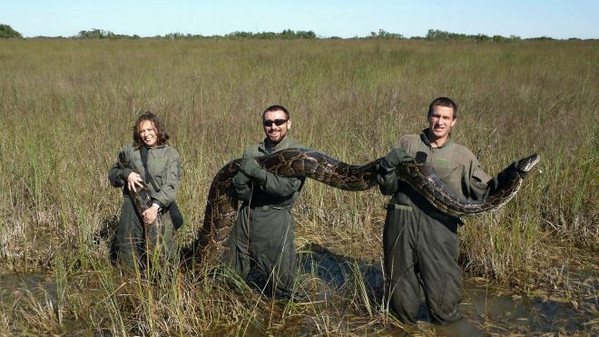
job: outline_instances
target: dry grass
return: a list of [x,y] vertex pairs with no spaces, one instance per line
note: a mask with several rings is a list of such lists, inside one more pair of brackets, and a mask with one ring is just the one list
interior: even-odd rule
[[[269,104],[283,104],[292,111],[293,135],[311,147],[350,163],[365,163],[385,154],[401,134],[419,132],[425,125],[425,108],[432,98],[443,95],[455,98],[462,110],[454,138],[474,151],[488,171],[493,174],[515,159],[538,151],[543,158],[514,201],[498,212],[468,220],[462,231],[462,261],[468,275],[481,276],[526,292],[554,287],[569,290],[568,271],[555,266],[583,265],[584,256],[597,257],[599,226],[599,128],[599,70],[593,61],[599,59],[597,42],[525,42],[501,45],[478,43],[436,43],[409,41],[97,41],[29,40],[0,42],[0,228],[0,259],[7,270],[20,271],[50,269],[59,290],[40,299],[24,293],[11,309],[1,308],[0,333],[63,334],[74,329],[88,334],[107,329],[118,335],[259,334],[300,334],[301,325],[313,327],[306,333],[326,335],[358,335],[403,330],[365,295],[364,282],[357,281],[338,292],[332,304],[305,306],[271,303],[239,284],[241,291],[231,291],[231,279],[175,274],[153,285],[134,277],[123,277],[110,266],[106,241],[117,220],[121,192],[109,186],[106,174],[121,147],[130,140],[130,127],[139,112],[149,108],[163,117],[184,163],[184,181],[178,200],[189,225],[176,234],[180,245],[191,241],[201,223],[209,184],[215,172],[226,162],[239,156],[243,148],[263,137],[259,125],[260,111]],[[335,253],[373,264],[380,262],[384,198],[375,190],[358,193],[343,192],[309,181],[295,207],[298,246],[315,243]],[[555,254],[556,247],[579,247],[567,261]],[[591,258],[590,270],[598,264]]]

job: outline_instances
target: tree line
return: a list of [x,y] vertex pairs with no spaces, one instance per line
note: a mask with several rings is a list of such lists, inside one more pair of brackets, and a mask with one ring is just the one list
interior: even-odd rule
[[[143,38],[164,39],[270,39],[282,39],[286,40],[299,39],[343,39],[337,36],[327,37],[320,37],[312,31],[306,31],[286,29],[279,33],[273,32],[261,32],[257,33],[241,31],[237,31],[223,35],[212,35],[208,36],[196,34],[191,34],[173,33]],[[501,43],[514,42],[522,40],[519,36],[512,35],[508,37],[498,35],[490,36],[482,34],[475,34],[477,35],[453,33],[445,31],[430,29],[424,37],[414,37],[406,38],[401,34],[388,32],[381,29],[377,32],[371,32],[369,35],[361,37],[356,36],[350,39],[396,40],[429,40],[433,41],[458,40],[491,41],[497,43]],[[132,35],[116,34],[112,32],[94,28],[90,30],[82,30],[76,35],[67,38],[76,39],[143,39],[138,35]],[[24,37],[20,33],[14,30],[10,25],[0,24],[0,37],[5,39],[12,38],[21,39]],[[553,38],[542,36],[543,37],[530,38],[525,40],[554,40]],[[578,40],[576,37],[569,40]],[[39,38],[48,38],[43,36],[39,36]]]

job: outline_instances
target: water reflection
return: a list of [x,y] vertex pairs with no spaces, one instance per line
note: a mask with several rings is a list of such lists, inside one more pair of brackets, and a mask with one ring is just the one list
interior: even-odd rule
[[24,296],[33,296],[34,300],[46,302],[46,301],[55,302],[57,297],[56,288],[52,279],[48,279],[48,276],[41,273],[23,273],[21,274],[0,274],[0,303],[4,305],[12,305]]
[[[586,289],[588,295],[574,305],[570,302],[557,298],[536,297],[530,298],[510,295],[504,289],[496,288],[475,279],[467,279],[464,285],[465,290],[461,310],[464,317],[461,321],[444,327],[431,324],[424,306],[421,307],[415,333],[428,334],[432,329],[436,334],[450,336],[508,334],[536,335],[541,334],[596,334],[599,326],[599,313],[597,309],[597,274],[578,275],[580,282]],[[364,285],[364,290],[371,304],[371,309],[375,316],[380,310],[380,302],[383,296],[384,280],[380,264],[363,261],[334,253],[324,247],[317,245],[309,245],[300,249],[298,256],[303,279],[315,285],[316,299],[321,301],[321,309],[330,311],[332,315],[339,315],[339,321],[351,328],[370,324],[368,315],[361,317],[349,317],[343,307],[339,307],[333,298],[337,295],[353,291],[360,285]],[[34,299],[42,303],[54,303],[57,297],[56,286],[52,277],[38,273],[0,275],[0,303],[2,310],[8,310],[24,299]],[[408,335],[407,331],[387,326],[376,326],[374,332],[393,335]],[[306,322],[299,322],[295,329],[301,329],[300,334],[310,333],[310,328]]]
[[[420,308],[418,325],[426,327],[444,335],[455,336],[490,334],[509,334],[513,333],[530,334],[582,332],[597,328],[597,285],[597,275],[578,275],[582,280],[587,279],[588,295],[578,309],[568,301],[538,297],[530,298],[508,295],[506,291],[473,279],[466,279],[464,286],[464,297],[460,309],[464,317],[461,321],[442,327],[431,324],[424,304]],[[300,260],[303,271],[317,276],[335,289],[342,289],[345,285],[364,282],[373,303],[379,303],[384,291],[384,281],[381,266],[374,263],[368,263],[334,253],[320,245],[309,245],[300,250]],[[581,306],[588,308],[590,310],[581,310]]]

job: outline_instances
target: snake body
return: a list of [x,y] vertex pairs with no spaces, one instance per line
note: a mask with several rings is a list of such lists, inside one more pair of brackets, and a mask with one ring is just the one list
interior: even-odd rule
[[143,221],[142,215],[146,210],[152,206],[151,192],[146,183],[142,181],[139,183],[143,186],[137,188],[134,190],[127,189],[129,195],[132,200],[135,210],[140,220],[143,224],[146,242],[145,241],[147,251],[153,252],[159,243],[161,228],[163,224],[161,213],[158,212],[156,220],[152,223],[148,224]]
[[540,160],[540,156],[536,153],[515,162],[504,169],[498,174],[499,180],[498,184],[494,190],[483,200],[469,200],[461,199],[445,187],[441,180],[436,176],[432,168],[426,164],[422,163],[412,162],[406,163],[397,167],[396,172],[399,179],[407,183],[415,190],[431,203],[437,209],[446,214],[459,217],[464,216],[474,215],[495,210],[503,206],[512,199],[520,188],[523,180],[523,176],[531,170]]
[[[459,199],[445,187],[429,165],[415,161],[403,163],[395,169],[399,180],[404,181],[425,198],[440,211],[453,216],[466,216],[494,210],[504,205],[515,196],[521,185],[523,173],[530,171],[535,164],[539,162],[540,156],[536,153],[509,166],[502,171],[503,179],[493,193],[483,201],[476,201]],[[286,177],[305,176],[339,189],[350,191],[360,191],[369,189],[375,185],[381,158],[363,165],[351,165],[337,160],[327,155],[311,149],[294,148],[283,150],[273,154],[256,158],[259,165],[270,172]],[[184,249],[183,254],[184,259],[197,258],[199,254],[203,260],[219,259],[225,251],[225,245],[236,219],[238,202],[235,198],[231,182],[238,170],[241,159],[237,159],[228,163],[218,171],[211,184],[205,211],[203,226],[198,233],[198,238],[190,248]]]
[[141,185],[143,185],[135,190],[131,190],[127,188],[127,190],[133,202],[136,212],[141,219],[143,213],[152,205],[152,201],[150,191],[147,185],[142,180]]

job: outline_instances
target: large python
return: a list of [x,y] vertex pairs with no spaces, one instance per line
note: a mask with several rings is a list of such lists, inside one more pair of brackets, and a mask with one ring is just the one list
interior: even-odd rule
[[[515,196],[521,185],[523,176],[539,162],[540,157],[537,153],[513,163],[499,174],[503,177],[494,192],[483,201],[464,200],[456,197],[438,178],[430,166],[414,161],[404,163],[397,167],[396,172],[399,179],[404,181],[423,196],[440,211],[453,216],[466,216],[494,210],[504,205]],[[351,191],[367,190],[375,185],[379,165],[381,158],[361,166],[344,163],[317,151],[308,149],[292,148],[269,155],[256,158],[260,166],[273,173],[284,176],[305,176],[339,189]],[[183,260],[194,260],[213,261],[221,257],[225,249],[225,245],[237,217],[237,203],[230,183],[238,170],[241,159],[235,159],[221,168],[212,181],[205,210],[203,226],[199,231],[197,240],[189,247],[183,249]]]

